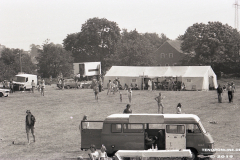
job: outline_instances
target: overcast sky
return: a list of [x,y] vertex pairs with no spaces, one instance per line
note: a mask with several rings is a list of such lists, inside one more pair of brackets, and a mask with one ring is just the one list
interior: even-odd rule
[[175,39],[180,35],[184,34],[187,28],[195,23],[206,23],[209,21],[219,21],[234,27],[235,11],[235,7],[234,6],[235,0],[0,0],[0,44],[10,48],[17,48],[26,50],[30,50],[30,44],[41,45],[47,39],[56,44],[62,44],[67,35],[73,33],[80,32],[82,24],[86,22],[90,18],[96,17],[100,18],[104,18],[117,23],[120,29],[126,28],[129,31],[136,29],[140,33],[155,33],[159,34],[164,33],[169,39]]

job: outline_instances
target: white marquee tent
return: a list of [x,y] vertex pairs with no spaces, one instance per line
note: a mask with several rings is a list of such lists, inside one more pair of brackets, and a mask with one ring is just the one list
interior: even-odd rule
[[126,83],[129,87],[131,83],[133,85],[137,84],[140,88],[142,85],[143,81],[146,81],[146,79],[156,79],[160,82],[169,77],[175,78],[179,81],[183,82],[186,86],[186,90],[209,90],[209,86],[210,86],[216,89],[217,87],[217,79],[216,75],[212,69],[211,66],[158,66],[154,67],[142,66],[112,66],[110,70],[107,73],[104,78],[104,88],[107,88],[107,84],[109,80],[113,81],[114,79],[119,78],[121,84],[123,85]]

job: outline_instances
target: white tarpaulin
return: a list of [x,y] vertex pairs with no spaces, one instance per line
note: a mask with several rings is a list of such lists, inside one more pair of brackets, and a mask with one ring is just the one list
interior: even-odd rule
[[185,84],[187,90],[207,90],[209,89],[209,85],[214,88],[216,89],[217,87],[217,79],[216,75],[212,69],[211,66],[159,66],[155,67],[141,66],[112,66],[110,70],[107,73],[104,78],[104,87],[106,88],[109,81],[109,80],[113,81],[114,79],[119,78],[120,83],[124,86],[126,83],[129,87],[130,85],[131,84],[141,86],[144,78],[159,78],[174,77],[181,81]]

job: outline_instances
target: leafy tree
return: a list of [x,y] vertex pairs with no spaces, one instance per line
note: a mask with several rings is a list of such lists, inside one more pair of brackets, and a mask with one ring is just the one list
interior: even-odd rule
[[186,64],[187,63],[206,65],[213,65],[211,66],[218,65],[224,63],[235,62],[237,54],[238,47],[240,43],[240,36],[239,32],[226,24],[224,25],[219,22],[208,22],[208,24],[198,23],[194,24],[187,29],[184,35],[180,37],[183,41],[181,48],[184,52],[189,53],[183,62]]
[[37,62],[36,58],[39,54],[39,49],[41,49],[41,46],[39,45],[31,44],[30,47],[31,49],[30,54],[31,60],[35,65]]
[[126,31],[128,30],[124,29],[121,35],[121,39],[118,43],[116,51],[116,53],[105,59],[107,61],[109,66],[106,67],[110,68],[113,65],[133,66],[146,66],[155,65],[155,61],[153,56],[153,52],[157,49],[150,41],[149,38],[146,38],[146,35],[142,35],[137,32],[136,30],[128,32]]
[[165,41],[169,40],[165,34],[161,33],[160,37],[158,34],[154,33],[146,33],[142,35],[149,40],[151,44],[155,46],[157,48],[159,48]]
[[[17,49],[12,49],[6,48],[2,51],[2,55],[0,59],[0,69],[1,67],[0,73],[0,77],[3,79],[9,79],[14,76],[19,72],[21,71],[21,67],[22,65],[22,72],[33,74],[35,73],[36,66],[32,63],[29,55],[23,53],[23,50]],[[20,54],[21,56],[21,64],[20,66]]]
[[120,29],[117,24],[116,22],[110,21],[104,18],[101,19],[97,18],[93,18],[89,19],[82,25],[81,32],[70,34],[66,37],[63,41],[64,48],[68,51],[72,51],[74,59],[75,62],[94,61],[101,61],[102,65],[102,68],[104,68],[105,64],[104,58],[111,54],[115,54],[114,53],[118,39],[119,41],[120,35]]
[[72,53],[65,50],[61,45],[52,43],[48,43],[48,41],[46,41],[45,45],[44,43],[42,49],[39,50],[39,56],[36,58],[38,62],[38,71],[41,75],[43,77],[49,77],[51,74],[52,76],[53,77],[57,77],[58,74],[61,73],[66,77],[70,76],[73,70],[73,62]]

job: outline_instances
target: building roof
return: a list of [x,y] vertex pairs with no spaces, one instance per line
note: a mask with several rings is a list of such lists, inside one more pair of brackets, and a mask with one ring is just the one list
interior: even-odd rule
[[182,53],[184,52],[181,50],[181,45],[182,41],[180,40],[168,40],[162,44],[159,48],[159,49],[163,46],[167,44],[165,43],[167,43],[179,52]]

